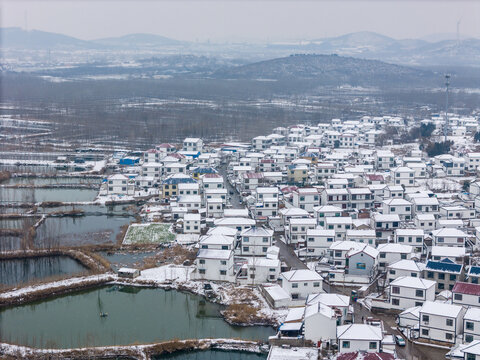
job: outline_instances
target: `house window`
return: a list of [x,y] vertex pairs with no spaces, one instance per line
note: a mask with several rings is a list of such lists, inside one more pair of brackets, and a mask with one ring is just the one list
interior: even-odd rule
[[220,275],[226,275],[227,271],[225,270],[220,270]]
[[462,294],[454,294],[454,299],[460,301],[464,298],[463,297]]
[[342,344],[342,348],[346,349],[350,348],[350,341],[343,341]]
[[298,283],[292,283],[292,288],[298,288]]
[[453,319],[446,319],[446,325],[449,326],[453,326]]
[[429,330],[427,329],[422,329],[422,335],[425,336],[429,336]]
[[424,293],[424,291],[422,290],[416,290],[416,297],[423,297]]
[[227,265],[227,261],[223,260],[221,261],[221,265]]
[[447,340],[452,340],[453,338],[453,334],[449,333],[447,333],[446,332],[445,337]]
[[399,306],[399,299],[397,298],[392,298],[392,305]]
[[364,263],[357,263],[356,266],[356,268],[361,270],[366,269],[366,264]]
[[466,321],[465,326],[466,330],[472,330],[473,332],[474,328],[474,323],[469,321]]
[[205,274],[206,270],[204,269],[199,269],[199,273],[201,274]]
[[205,260],[204,259],[200,259],[199,262],[201,264],[205,264]]
[[377,342],[369,342],[369,349],[377,349]]
[[249,252],[249,248],[250,247],[246,246],[244,247],[243,248],[244,253],[245,252]]
[[313,285],[313,287],[320,287],[320,283],[318,282],[314,282]]
[[400,292],[400,288],[397,286],[392,286],[392,293],[395,294],[399,294]]
[[422,315],[422,321],[425,322],[429,322],[429,316],[427,315]]
[[[471,335],[466,335],[465,338],[465,342],[468,343],[472,342],[473,340],[473,336]],[[467,354],[467,356],[466,360],[470,360],[471,359],[475,360],[475,355],[471,354]],[[473,357],[470,357],[471,356]]]

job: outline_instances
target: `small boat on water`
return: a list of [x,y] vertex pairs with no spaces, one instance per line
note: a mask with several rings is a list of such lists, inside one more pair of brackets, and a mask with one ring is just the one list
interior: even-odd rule
[[102,312],[100,313],[100,317],[108,317],[108,313]]

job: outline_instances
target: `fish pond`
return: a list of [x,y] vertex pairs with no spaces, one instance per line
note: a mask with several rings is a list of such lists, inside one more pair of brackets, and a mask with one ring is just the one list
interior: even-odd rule
[[2,341],[36,347],[68,348],[73,347],[117,345],[157,342],[174,339],[215,338],[235,338],[266,341],[268,337],[274,334],[273,328],[256,326],[252,327],[231,326],[223,320],[220,314],[221,306],[217,304],[206,302],[202,297],[191,294],[154,288],[127,287],[112,285],[10,308],[0,309],[0,332]]
[[227,351],[221,350],[214,349],[210,350],[202,351],[180,352],[167,355],[156,356],[152,356],[152,359],[157,360],[163,359],[176,360],[260,360],[267,359],[267,355],[247,352],[237,351]]
[[75,246],[116,243],[116,236],[120,231],[121,227],[130,223],[134,218],[129,215],[120,216],[100,215],[91,215],[93,216],[70,217],[48,217],[45,222],[38,227],[34,243],[35,248],[49,248],[57,246]]
[[49,202],[86,202],[95,200],[98,193],[98,191],[94,189],[55,188],[24,188],[20,187],[16,188],[10,188],[2,187],[0,190],[0,198],[2,202],[15,202],[26,203]]
[[46,256],[44,257],[38,257],[15,259],[8,259],[0,260],[0,284],[5,285],[18,285],[27,283],[35,280],[44,279],[57,276],[62,276],[76,274],[89,270],[72,258],[65,256]]

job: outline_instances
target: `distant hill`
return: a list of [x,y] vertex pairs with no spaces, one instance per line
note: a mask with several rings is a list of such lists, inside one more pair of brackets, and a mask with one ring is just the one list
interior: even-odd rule
[[187,43],[157,35],[149,34],[131,34],[119,37],[106,38],[90,41],[82,40],[69,36],[56,33],[34,30],[27,31],[17,27],[0,28],[0,43],[2,48],[7,48],[27,50],[52,49],[70,49],[74,50],[89,49],[116,48],[146,48],[166,46],[179,46],[184,45]]
[[82,49],[95,47],[95,45],[89,42],[65,35],[54,33],[35,30],[27,31],[17,27],[12,27],[8,28],[0,28],[0,42],[2,48],[29,49],[40,49],[63,48],[71,48]]
[[293,55],[288,57],[279,58],[220,70],[213,75],[218,78],[241,79],[255,79],[288,80],[299,79],[319,81],[321,85],[340,85],[347,84],[355,86],[378,86],[387,85],[392,86],[410,84],[425,84],[425,82],[435,82],[437,77],[433,72],[420,70],[403,66],[395,65],[373,60],[369,60],[333,55]]
[[121,47],[127,48],[144,47],[172,46],[182,45],[187,44],[184,42],[165,37],[157,35],[149,34],[144,34],[140,33],[138,34],[131,34],[123,36],[117,37],[106,38],[94,40],[92,42],[99,45]]
[[[460,41],[455,40],[427,41],[423,39],[408,39],[398,40],[372,32],[357,32],[336,37],[314,40],[297,45],[290,45],[291,52],[325,54],[334,54],[380,60],[392,63],[415,65],[457,65],[478,66],[480,62],[480,39],[472,38],[461,38]],[[282,44],[270,44],[272,51],[287,48]],[[426,39],[435,39],[433,35]],[[440,33],[438,39],[443,38]]]

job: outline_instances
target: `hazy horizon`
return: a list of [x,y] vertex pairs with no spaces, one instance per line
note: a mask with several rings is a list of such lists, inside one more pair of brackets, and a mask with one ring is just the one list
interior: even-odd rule
[[267,42],[310,40],[337,36],[364,31],[374,32],[397,39],[414,39],[423,38],[436,34],[456,34],[458,21],[461,37],[480,37],[480,2],[476,1],[321,1],[301,1],[297,2],[285,1],[159,1],[43,1],[39,2],[3,0],[1,4],[1,27],[17,27],[59,33],[86,40],[120,36],[137,33],[155,34],[178,40],[191,41],[232,42],[238,41]]

